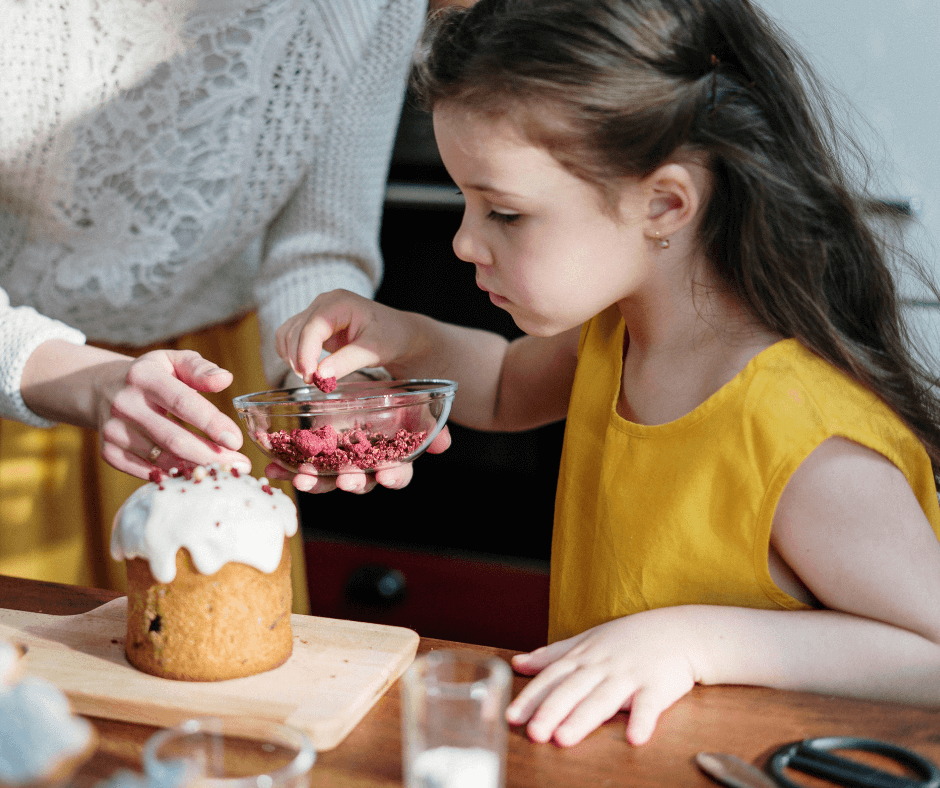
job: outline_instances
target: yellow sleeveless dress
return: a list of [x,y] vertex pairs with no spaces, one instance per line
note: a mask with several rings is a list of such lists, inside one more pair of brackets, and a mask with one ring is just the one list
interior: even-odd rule
[[665,425],[644,425],[628,422],[615,412],[621,382],[624,325],[615,306],[594,318],[582,330],[577,371],[569,407],[556,502],[551,565],[549,642],[567,638],[607,621],[647,609],[686,604],[709,604],[771,609],[799,609],[805,606],[773,584],[768,567],[768,548],[775,509],[785,485],[800,463],[827,438],[840,435],[883,454],[905,474],[935,532],[940,536],[940,509],[930,462],[922,444],[880,399],[792,339],[779,341],[753,358],[742,372],[693,411]]
[[[9,420],[0,420],[0,574],[125,591],[126,577],[123,562],[114,562],[109,553],[110,535],[114,515],[127,496],[143,482],[109,466],[99,457],[97,432],[62,424],[46,430]],[[234,321],[202,330],[154,347],[194,350],[234,374],[234,382],[227,390],[206,397],[238,423],[238,418],[231,403],[233,396],[267,389],[260,362],[260,342],[256,317],[253,313]],[[291,539],[294,613],[310,612],[301,533]],[[268,462],[247,437],[242,450],[251,460],[254,475],[261,476]],[[137,357],[152,348],[111,348]],[[282,490],[291,495],[290,484],[281,483]]]

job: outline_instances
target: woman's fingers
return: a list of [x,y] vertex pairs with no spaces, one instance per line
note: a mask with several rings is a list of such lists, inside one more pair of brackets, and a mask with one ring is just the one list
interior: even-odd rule
[[146,479],[153,470],[153,464],[143,459],[137,454],[105,440],[99,432],[99,450],[102,458],[110,465],[118,470],[141,479]]
[[[210,372],[216,365],[207,366],[204,359],[193,351],[155,351],[140,358],[128,370],[126,381],[129,387],[115,398],[114,407],[129,410],[136,405],[135,398],[124,396],[131,401],[125,405],[121,395],[137,390],[142,392],[155,416],[161,419],[166,412],[202,432],[213,442],[235,452],[244,444],[240,427],[185,381],[195,379],[202,384],[207,378],[194,373],[194,367]],[[156,439],[159,423],[142,411],[137,412],[145,431]],[[222,369],[220,375],[208,373],[208,378],[217,378],[220,384],[231,376]],[[195,450],[195,444],[176,432],[175,439],[187,442],[189,450]],[[173,450],[181,457],[185,457],[173,445],[164,444],[165,448]]]

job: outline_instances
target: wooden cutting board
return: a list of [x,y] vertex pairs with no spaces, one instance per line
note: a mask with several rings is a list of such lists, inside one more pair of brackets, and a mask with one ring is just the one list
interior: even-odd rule
[[217,682],[187,682],[158,678],[139,671],[129,664],[124,655],[127,597],[122,597],[84,614],[64,616],[0,609],[0,637],[29,647],[22,664],[26,673],[41,677],[60,687],[80,714],[166,727],[195,716],[264,718],[293,725],[306,730],[317,750],[329,750],[337,745],[414,660],[419,638],[412,629],[292,614],[294,649],[288,661],[276,669],[253,676]]

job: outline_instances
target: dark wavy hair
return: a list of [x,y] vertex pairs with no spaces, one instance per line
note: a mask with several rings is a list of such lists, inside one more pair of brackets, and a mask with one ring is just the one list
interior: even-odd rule
[[[700,243],[723,283],[764,324],[785,337],[793,337],[875,393],[893,409],[924,444],[940,482],[940,406],[928,366],[915,359],[904,323],[886,238],[871,225],[871,201],[849,174],[870,174],[864,155],[830,109],[830,98],[803,57],[776,25],[748,0],[481,0],[469,8],[451,8],[431,18],[412,71],[411,89],[425,110],[446,99],[492,115],[512,113],[532,142],[548,149],[563,165],[609,194],[623,176],[643,177],[671,159],[691,155],[709,166],[714,186],[699,227]],[[919,278],[937,291],[915,264]]]

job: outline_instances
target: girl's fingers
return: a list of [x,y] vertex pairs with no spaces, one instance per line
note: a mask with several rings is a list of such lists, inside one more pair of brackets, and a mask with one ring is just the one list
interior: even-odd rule
[[513,668],[524,675],[534,675],[569,652],[582,641],[586,633],[539,648],[526,654],[514,655],[511,660]]
[[531,739],[538,742],[546,742],[552,739],[560,725],[578,708],[580,703],[591,694],[603,680],[603,673],[597,669],[581,669],[568,674],[556,682],[548,692],[543,692],[538,707],[530,717],[526,730]]
[[288,481],[293,480],[296,474],[292,471],[284,468],[275,462],[271,462],[265,467],[264,476],[270,480],[281,481]]
[[629,700],[633,688],[608,677],[603,681],[599,682],[581,700],[554,731],[554,741],[561,746],[567,747],[578,743],[594,730],[619,712]]
[[265,470],[267,478],[275,480],[290,480],[297,491],[311,493],[322,493],[338,489],[356,494],[371,491],[377,484],[393,489],[398,489],[408,485],[412,477],[411,464],[378,471],[373,475],[358,471],[348,472],[335,476],[318,476],[312,466],[302,466],[298,473],[284,469],[276,463],[270,463]]
[[630,713],[626,729],[626,737],[629,743],[636,745],[641,745],[647,743],[653,734],[660,715],[686,693],[689,688],[679,692],[673,690],[667,685],[651,685],[640,688],[635,694],[630,704]]
[[428,447],[426,451],[433,454],[440,453],[448,449],[451,445],[451,436],[447,426],[445,425]]
[[[322,351],[332,338],[331,349],[357,340],[365,321],[363,312],[372,302],[349,293],[335,291],[317,298],[307,310],[296,318],[289,331],[288,348],[295,363],[296,370],[308,383],[318,367]],[[358,368],[373,364],[363,363],[356,367],[342,368],[340,372],[319,370],[324,377],[343,377]]]
[[513,724],[522,724],[530,720],[545,699],[560,683],[577,670],[579,666],[575,662],[568,660],[561,660],[550,665],[524,687],[508,706],[506,714],[507,721]]
[[336,488],[348,492],[356,494],[361,494],[369,491],[375,486],[376,482],[374,476],[358,470],[351,470],[340,474],[336,478]]
[[373,349],[357,344],[347,344],[333,351],[314,368],[321,376],[342,378],[362,368],[380,366],[385,362]]
[[391,489],[401,489],[407,486],[410,482],[413,476],[413,467],[411,463],[406,463],[392,468],[376,471],[374,476],[376,484]]
[[289,342],[289,353],[287,357],[293,370],[303,379],[305,383],[309,384],[321,358],[323,349],[323,341],[329,337],[329,332],[321,339],[318,334],[314,333],[315,327],[305,321],[299,321],[292,327]]
[[300,473],[293,477],[292,484],[297,491],[314,494],[318,494],[332,491],[336,489],[336,476],[325,477],[321,477],[314,475]]
[[298,491],[307,493],[316,494],[332,491],[336,489],[336,476],[320,476],[313,465],[301,465],[298,474],[292,476],[292,484]]

